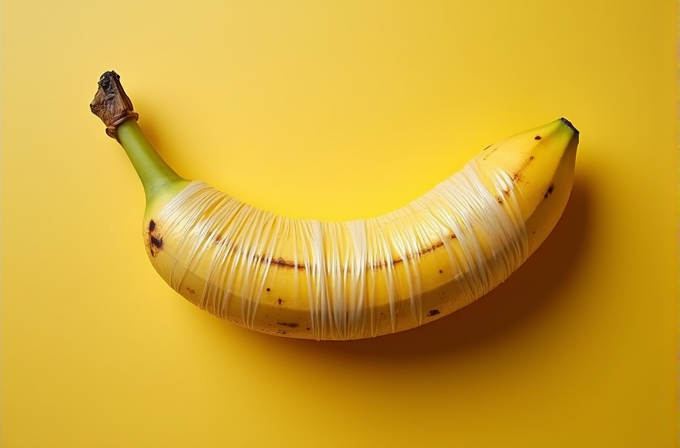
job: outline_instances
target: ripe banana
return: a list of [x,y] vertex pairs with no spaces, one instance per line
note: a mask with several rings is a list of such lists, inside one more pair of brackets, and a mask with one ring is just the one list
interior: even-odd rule
[[217,316],[258,331],[295,338],[347,340],[370,337],[406,330],[441,318],[474,301],[507,279],[548,236],[563,212],[572,188],[579,133],[564,117],[483,149],[464,168],[403,208],[369,219],[340,222],[292,219],[254,208],[201,182],[182,179],[158,155],[137,124],[137,116],[114,71],[102,74],[91,109],[107,126],[107,135],[117,139],[126,151],[143,184],[147,201],[142,234],[150,261],[161,277],[187,300]]

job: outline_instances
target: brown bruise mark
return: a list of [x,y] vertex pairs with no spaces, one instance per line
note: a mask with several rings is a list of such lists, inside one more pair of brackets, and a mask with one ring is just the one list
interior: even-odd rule
[[163,245],[163,240],[162,238],[158,238],[152,235],[151,238],[151,244],[157,249],[162,249]]
[[274,258],[269,258],[262,256],[256,254],[253,258],[263,263],[269,263],[270,265],[274,265],[284,267],[301,269],[305,269],[305,266],[302,264],[297,264],[293,262],[295,261],[290,260],[286,260],[282,257]]
[[[271,257],[271,258],[257,254],[255,254],[252,259],[261,263],[270,263],[268,264],[289,268],[293,268],[303,270],[307,269],[306,265],[302,263],[296,263],[291,260],[286,260],[281,257]],[[406,254],[406,259],[409,260],[431,252],[445,245],[443,241],[438,241],[430,246],[419,250],[419,251]],[[383,268],[389,264],[393,266],[404,262],[404,258],[395,258],[389,263],[383,260],[371,265],[370,268]],[[457,236],[453,234],[449,237],[454,240]],[[270,290],[268,287],[267,289],[268,293]]]
[[277,333],[282,335],[286,335],[287,333],[286,331],[282,330],[278,330]]
[[[303,263],[296,263],[292,260],[287,260],[282,257],[269,257],[258,254],[252,255],[253,261],[258,261],[261,263],[267,263],[273,266],[278,266],[288,268],[304,270],[308,267]],[[430,246],[419,250],[419,251],[406,254],[406,259],[409,260],[423,255],[433,251],[443,246],[444,245],[443,241],[438,241]],[[390,264],[394,266],[405,261],[401,258],[395,258],[389,263],[383,260],[372,265],[371,268],[382,268]],[[213,239],[213,243],[217,244],[222,242],[226,242],[222,234],[217,234]],[[229,252],[236,252],[240,249],[233,246]],[[451,234],[449,239],[455,239],[457,238],[455,234]]]
[[534,140],[541,140],[542,137],[540,135],[536,135],[534,138]]
[[495,195],[495,198],[498,204],[503,205],[504,202],[502,197],[497,195],[496,197]]
[[[252,257],[253,261],[282,267],[302,270],[306,270],[307,266],[303,263],[297,262],[280,257],[269,257],[255,253]],[[431,252],[445,245],[444,241],[438,241],[428,247],[422,248],[415,252],[407,253],[405,259],[410,260]],[[370,266],[371,269],[383,268],[389,265],[394,266],[405,261],[403,258],[396,258],[388,262],[385,260],[379,261]],[[217,233],[212,240],[213,244],[227,244],[228,242],[222,233]],[[238,246],[232,245],[228,251],[229,253],[241,250]],[[457,239],[456,234],[449,234],[450,239]],[[155,223],[151,220],[150,227],[157,227]],[[162,239],[155,241],[162,246]],[[149,241],[149,247],[153,246],[153,242]],[[156,251],[152,248],[152,255],[155,255]],[[505,193],[509,195],[509,190]]]
[[155,258],[160,250],[162,250],[163,246],[163,238],[159,235],[158,226],[152,218],[149,223],[147,229],[148,229],[147,233],[148,237],[147,243],[151,256]]
[[554,189],[554,184],[550,184],[545,194],[544,193],[544,198],[546,199],[553,193]]
[[287,267],[298,267],[299,269],[299,265],[296,265],[294,261],[290,260],[286,260],[282,257],[280,257],[275,260],[270,260],[270,264],[282,266]]
[[516,182],[521,181],[523,172],[525,168],[529,165],[530,162],[534,160],[535,156],[530,156],[529,158],[525,160],[521,166],[513,175],[513,182]]
[[440,314],[440,311],[437,309],[432,309],[427,313],[427,317],[430,317],[435,316]]
[[278,298],[277,303],[278,301],[278,305],[281,305],[283,301],[281,298]]
[[439,272],[441,274],[443,274],[443,270],[440,269]]
[[295,328],[299,326],[299,324],[295,322],[277,322],[277,325],[284,326],[292,328]]
[[195,290],[190,288],[191,287],[187,287],[186,289],[191,295],[195,295]]

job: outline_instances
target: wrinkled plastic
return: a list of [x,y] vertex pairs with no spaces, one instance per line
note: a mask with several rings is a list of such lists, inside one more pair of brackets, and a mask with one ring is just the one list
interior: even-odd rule
[[201,182],[193,182],[164,208],[159,218],[166,236],[170,234],[178,241],[174,265],[166,280],[177,292],[185,289],[184,281],[188,273],[202,268],[207,285],[193,301],[200,307],[225,318],[232,299],[241,301],[239,320],[247,327],[255,326],[258,309],[274,270],[293,269],[286,293],[289,297],[307,301],[312,332],[317,339],[376,336],[378,331],[377,304],[388,302],[391,330],[396,331],[399,307],[411,307],[405,312],[421,324],[426,312],[420,302],[424,284],[430,285],[431,270],[424,272],[421,261],[431,251],[446,251],[449,265],[439,269],[452,281],[461,282],[457,300],[468,303],[485,294],[503,281],[528,258],[527,234],[512,179],[507,173],[490,167],[480,171],[477,161],[473,160],[460,171],[417,200],[396,211],[370,219],[339,222],[291,219],[252,207]]

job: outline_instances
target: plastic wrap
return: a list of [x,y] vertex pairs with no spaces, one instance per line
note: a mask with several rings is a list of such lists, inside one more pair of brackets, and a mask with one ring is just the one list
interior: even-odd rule
[[[382,312],[392,332],[399,330],[399,319],[410,319],[410,326],[420,325],[431,310],[423,309],[422,296],[443,285],[455,283],[450,293],[461,304],[472,302],[506,279],[528,256],[527,234],[512,179],[507,173],[487,165],[481,170],[476,158],[454,175],[403,208],[374,218],[340,222],[292,219],[250,206],[201,182],[193,182],[164,208],[158,218],[166,239],[175,242],[172,264],[165,281],[200,307],[220,317],[236,320],[248,327],[255,327],[262,302],[285,301],[308,315],[307,327],[317,339],[348,339],[378,335]],[[277,285],[277,299],[271,297],[270,285]],[[201,288],[188,287],[197,280],[205,282]],[[231,309],[239,310],[240,316],[228,316]],[[197,292],[188,298],[187,289]],[[234,308],[233,300],[241,301]]]

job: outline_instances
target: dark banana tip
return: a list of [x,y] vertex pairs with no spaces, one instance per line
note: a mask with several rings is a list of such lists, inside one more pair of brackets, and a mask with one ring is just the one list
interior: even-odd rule
[[579,132],[569,120],[563,117],[561,117],[560,120],[570,128],[574,133],[579,134]]
[[134,110],[133,104],[125,92],[120,82],[120,76],[114,71],[107,71],[101,75],[98,84],[98,89],[90,105],[91,112],[101,119],[106,126],[106,133],[111,137],[117,139],[117,127],[122,123],[128,119],[138,120],[138,115]]

